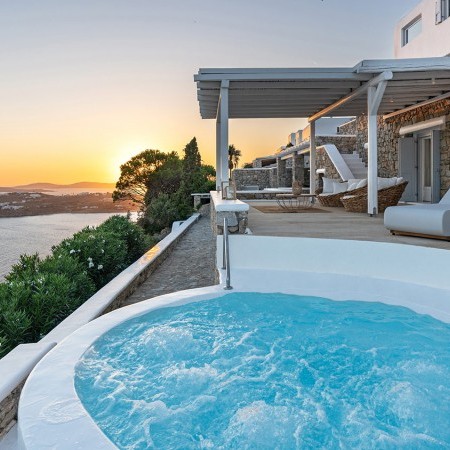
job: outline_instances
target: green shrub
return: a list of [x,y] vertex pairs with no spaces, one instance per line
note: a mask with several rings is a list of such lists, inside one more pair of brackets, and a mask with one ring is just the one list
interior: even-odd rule
[[103,286],[143,254],[154,243],[138,226],[131,223],[124,217],[113,216],[97,228],[87,227],[52,248],[52,255],[41,260],[37,254],[21,256],[18,263],[13,266],[4,283],[0,283],[0,358],[19,344],[38,341]]
[[127,256],[127,265],[131,264],[144,254],[146,251],[156,243],[151,237],[145,234],[142,228],[131,222],[124,216],[115,215],[108,219],[96,229],[99,230],[116,233],[124,242],[126,246]]
[[69,238],[64,240],[57,246],[53,247],[53,253],[58,254],[62,251],[68,252],[73,257],[79,261],[87,272],[89,276],[94,283],[97,290],[101,288],[127,267],[127,251],[125,243],[117,233],[100,230],[91,227],[87,227]]
[[67,250],[60,249],[49,256],[42,260],[39,258],[38,254],[30,255],[21,255],[18,263],[13,266],[9,274],[5,277],[8,282],[19,282],[17,281],[29,282],[36,279],[45,274],[65,275],[72,283],[72,288],[70,297],[67,301],[70,303],[74,302],[78,306],[83,301],[91,296],[95,291],[95,286],[89,277],[87,271],[79,261],[71,256]]
[[6,278],[6,282],[0,284],[0,357],[21,343],[38,341],[46,334],[69,315],[95,292],[95,287],[81,264],[67,253],[61,251],[42,260],[36,255],[22,255],[18,263],[14,266]]
[[170,227],[173,222],[181,219],[177,204],[173,199],[173,197],[166,194],[161,194],[150,202],[145,211],[144,215],[139,222],[146,232],[152,234],[159,232],[165,228]]

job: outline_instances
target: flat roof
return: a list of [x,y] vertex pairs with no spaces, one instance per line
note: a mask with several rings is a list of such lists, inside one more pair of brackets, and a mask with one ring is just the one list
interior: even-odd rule
[[[229,118],[305,118],[310,117],[355,91],[373,78],[386,71],[392,71],[393,77],[389,80],[379,109],[379,115],[388,114],[450,92],[450,57],[431,58],[400,59],[384,60],[364,60],[353,67],[329,68],[210,68],[200,69],[194,79],[197,84],[197,97],[199,102],[201,118],[212,119],[216,118],[220,95],[220,87],[223,80],[229,83]],[[356,116],[367,112],[367,94],[359,96],[335,109],[330,116]]]

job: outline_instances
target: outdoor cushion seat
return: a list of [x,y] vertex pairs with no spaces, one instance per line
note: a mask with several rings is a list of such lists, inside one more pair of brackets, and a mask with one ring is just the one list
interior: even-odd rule
[[[384,212],[388,207],[397,205],[408,183],[408,181],[401,179],[399,183],[384,188],[378,189],[378,212]],[[368,195],[367,186],[364,190],[353,196],[345,198],[340,198],[346,211],[351,212],[367,212]]]
[[384,226],[390,230],[392,234],[409,235],[441,239],[450,240],[450,188],[438,204],[422,204],[391,207],[386,209],[384,219]]
[[365,186],[358,188],[348,191],[333,193],[322,193],[321,189],[316,190],[317,198],[321,206],[328,207],[342,207],[343,205],[341,201],[342,197],[350,195],[355,195],[359,193],[364,192],[368,188]]

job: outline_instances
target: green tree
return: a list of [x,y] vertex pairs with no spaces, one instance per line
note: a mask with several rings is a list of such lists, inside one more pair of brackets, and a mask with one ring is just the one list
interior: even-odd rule
[[237,168],[241,155],[241,151],[238,149],[233,145],[229,145],[228,152],[228,156],[230,176],[229,176],[231,179],[231,172],[233,168]]
[[145,205],[145,199],[149,189],[155,189],[155,185],[159,186],[163,185],[167,188],[166,184],[172,185],[174,180],[166,180],[158,173],[159,169],[167,163],[170,165],[177,165],[175,161],[179,159],[175,152],[171,152],[167,153],[156,150],[149,149],[144,151],[133,157],[127,162],[120,167],[121,171],[120,177],[116,184],[116,188],[113,194],[113,200],[115,201],[128,199],[139,205],[143,208]]
[[170,196],[176,193],[180,188],[184,171],[182,162],[176,152],[171,152],[168,156],[165,162],[152,173],[149,176],[147,182],[147,190],[145,196],[145,205],[149,205],[153,199],[157,198],[162,194],[166,194]]
[[204,192],[207,184],[208,178],[211,174],[211,172],[207,167],[202,165],[200,152],[199,151],[197,142],[195,136],[186,146],[184,149],[183,168],[183,184],[187,194],[189,195],[195,192]]

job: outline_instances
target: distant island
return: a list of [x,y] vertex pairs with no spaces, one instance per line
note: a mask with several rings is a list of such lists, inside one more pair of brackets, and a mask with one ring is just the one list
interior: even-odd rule
[[138,207],[130,201],[113,202],[112,193],[115,187],[114,183],[80,182],[66,185],[47,183],[36,183],[11,187],[0,187],[0,217],[16,217],[64,213],[121,213],[131,211],[137,211]]
[[58,184],[43,182],[38,182],[25,185],[12,186],[8,187],[0,187],[0,192],[36,192],[60,190],[65,189],[82,189],[91,190],[100,189],[103,191],[110,188],[111,192],[115,189],[115,183],[87,182],[80,182],[69,184]]

